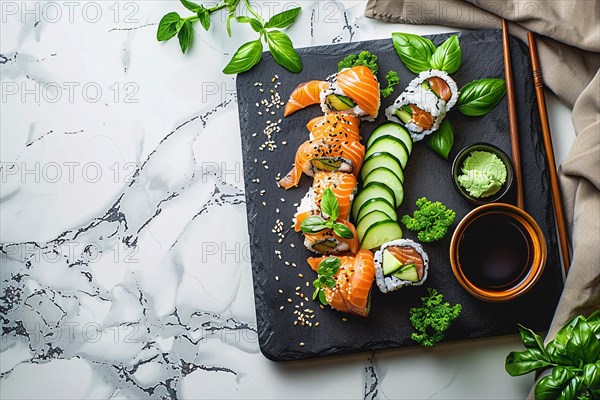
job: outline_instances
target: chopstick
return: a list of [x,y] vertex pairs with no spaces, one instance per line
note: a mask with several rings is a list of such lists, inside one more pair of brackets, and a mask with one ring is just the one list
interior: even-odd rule
[[520,156],[519,140],[517,118],[517,113],[515,103],[514,85],[513,81],[508,29],[506,20],[502,18],[502,36],[506,89],[506,93],[508,105],[509,129],[511,138],[512,160],[515,180],[517,185],[517,207],[524,210],[524,203],[522,175]]
[[549,170],[554,212],[556,221],[561,251],[565,272],[567,274],[570,264],[568,238],[559,184],[557,174],[551,134],[549,125],[541,72],[534,34],[528,31],[529,52],[531,60],[534,83],[542,131],[543,139]]

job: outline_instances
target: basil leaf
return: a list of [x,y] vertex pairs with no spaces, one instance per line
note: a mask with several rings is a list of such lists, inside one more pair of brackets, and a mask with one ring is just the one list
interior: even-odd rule
[[236,52],[228,64],[223,70],[223,73],[230,74],[242,73],[250,69],[259,62],[262,56],[262,51],[263,47],[260,39],[248,42],[242,45]]
[[261,32],[263,29],[263,24],[257,19],[244,16],[241,16],[236,18],[237,21],[241,23],[249,23],[252,29],[256,32]]
[[328,302],[324,291],[322,290],[320,290],[319,293],[319,298],[320,302],[324,305],[328,305]]
[[293,73],[299,73],[304,68],[301,60],[294,48],[291,40],[287,34],[277,30],[274,30],[266,32],[267,42],[271,53],[276,62]]
[[229,37],[233,36],[232,35],[231,26],[231,20],[235,18],[235,15],[233,14],[229,14],[226,21],[226,29]]
[[265,25],[265,28],[285,28],[293,24],[297,19],[301,12],[301,7],[298,7],[273,15]]
[[459,111],[468,116],[481,116],[486,114],[494,108],[499,103],[506,92],[505,80],[501,79],[486,78],[486,79],[477,80],[469,83],[462,88],[456,106]]
[[157,30],[157,41],[165,41],[170,39],[175,36],[178,32],[180,27],[179,24],[182,19],[177,12],[170,12],[162,17]]
[[549,366],[549,362],[543,360],[543,355],[538,349],[528,349],[522,352],[510,352],[506,359],[505,366],[506,371],[512,376],[516,376],[526,374],[537,369]]
[[531,330],[519,324],[519,331],[521,339],[526,348],[538,349],[545,355],[545,359],[548,360],[546,353],[545,347],[541,338],[541,337]]
[[458,38],[456,35],[452,35],[441,45],[436,49],[431,58],[430,64],[432,68],[444,71],[450,74],[455,73],[459,68],[461,64],[461,50]]
[[194,33],[192,26],[192,21],[186,20],[181,27],[178,33],[178,38],[182,53],[186,53],[193,41],[193,37]]
[[587,322],[590,326],[595,335],[600,339],[600,310],[598,310],[593,313],[587,318]]
[[318,265],[317,272],[320,275],[329,276],[333,276],[338,271],[341,264],[341,260],[336,257],[327,257]]
[[326,286],[327,282],[327,279],[328,277],[324,275],[320,275],[318,279],[320,283],[323,286],[321,287]]
[[447,118],[442,123],[439,129],[435,132],[429,135],[427,139],[427,144],[431,149],[447,160],[454,143],[454,129],[451,123]]
[[596,361],[595,363],[586,364],[583,369],[583,374],[584,384],[588,387],[592,389],[600,389],[600,361]]
[[350,239],[354,238],[354,233],[345,225],[341,223],[335,223],[333,227],[334,233],[338,236],[345,239]]
[[336,282],[332,277],[327,277],[326,280],[326,284],[329,288],[333,288],[335,286]]
[[583,386],[583,380],[582,376],[574,376],[567,384],[560,393],[556,399],[559,400],[571,400],[576,399]]
[[317,287],[313,293],[312,300],[315,300],[317,297],[319,293],[320,289],[320,287]]
[[203,6],[196,3],[192,2],[188,0],[180,0],[184,7],[189,10],[196,13],[204,8]]
[[327,229],[326,222],[322,217],[318,216],[310,216],[303,220],[301,224],[301,231],[308,233],[316,233],[321,231]]
[[319,279],[318,278],[313,281],[313,286],[318,289],[322,287],[322,285]]
[[339,206],[338,201],[336,197],[331,188],[327,188],[323,193],[321,203],[321,207],[322,213],[329,217],[331,221],[336,221],[339,215]]
[[577,319],[572,331],[569,339],[566,344],[566,350],[570,358],[574,361],[579,360],[585,364],[586,363],[594,362],[598,360],[600,355],[600,342],[593,333],[590,327],[584,318],[581,317]]
[[535,396],[536,400],[553,400],[557,399],[562,390],[575,375],[574,373],[566,368],[558,366],[554,368],[551,375],[546,376],[539,381],[535,388]]
[[410,71],[417,74],[431,68],[430,60],[436,49],[435,45],[428,39],[418,35],[396,32],[392,34],[393,45],[396,51],[402,61]]
[[203,8],[197,13],[200,22],[204,29],[207,31],[209,30],[211,24],[210,17],[210,13],[207,9]]

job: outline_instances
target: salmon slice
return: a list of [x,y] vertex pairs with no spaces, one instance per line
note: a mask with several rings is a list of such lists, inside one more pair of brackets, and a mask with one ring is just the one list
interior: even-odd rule
[[[305,241],[305,246],[310,250],[318,252],[322,254],[332,254],[349,253],[356,254],[360,248],[360,242],[354,225],[345,220],[338,220],[337,222],[342,223],[352,231],[354,235],[352,239],[347,239],[340,237],[331,229],[326,229],[317,233],[304,233]],[[326,248],[320,250],[314,247],[318,244],[323,242],[330,242],[337,245],[336,247],[332,247],[330,250]]]
[[329,87],[329,83],[325,81],[314,80],[302,83],[292,92],[284,110],[284,118],[291,114],[310,105],[316,104],[320,103],[320,93]]
[[445,101],[447,101],[451,98],[452,94],[450,87],[444,79],[437,77],[429,77],[428,80],[431,89],[437,96]]
[[380,107],[379,86],[377,79],[369,68],[362,66],[358,66],[341,71],[337,75],[337,84],[344,94],[349,97],[363,110],[370,116],[374,118],[377,116]]
[[340,172],[335,172],[317,171],[314,176],[314,179],[312,187],[315,193],[314,198],[314,208],[309,211],[295,215],[296,220],[295,231],[299,232],[302,221],[308,217],[314,215],[320,215],[321,203],[323,193],[328,187],[332,190],[337,199],[339,207],[339,212],[338,219],[343,220],[348,220],[351,208],[351,199],[357,184],[357,180],[355,176],[351,174]]
[[385,248],[399,261],[404,265],[414,263],[417,273],[419,280],[423,278],[424,267],[424,263],[422,258],[418,251],[414,248],[410,246],[389,246]]
[[324,116],[313,118],[307,125],[307,127],[311,133],[313,138],[330,137],[336,137],[351,140],[355,140],[360,141],[360,118],[354,115],[340,112],[331,112],[324,115]]
[[[375,271],[373,255],[369,250],[361,250],[354,256],[344,256],[338,257],[341,261],[341,265],[337,273],[334,277],[336,283],[333,288],[325,288],[325,294],[327,301],[331,306],[339,311],[365,317],[368,316],[369,308],[369,300],[371,287],[375,277]],[[319,263],[327,257],[319,257],[317,258],[309,258],[307,261],[313,270],[317,271]]]
[[428,130],[432,128],[434,124],[434,118],[432,114],[419,108],[415,104],[410,104],[412,112],[412,119],[414,123],[422,127],[423,129]]
[[326,137],[307,141],[300,145],[296,153],[294,166],[290,172],[283,178],[279,181],[279,185],[287,190],[292,187],[298,185],[303,172],[309,176],[313,176],[315,170],[320,170],[325,169],[314,165],[324,161],[336,163],[341,163],[336,167],[331,167],[330,171],[336,171],[352,173],[357,176],[361,168],[365,152],[365,148],[360,142]]

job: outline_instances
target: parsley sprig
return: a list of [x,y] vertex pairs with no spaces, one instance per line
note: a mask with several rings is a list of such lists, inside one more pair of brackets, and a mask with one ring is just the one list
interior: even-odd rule
[[[301,226],[301,230],[306,233],[317,233],[327,229],[333,229],[335,235],[345,239],[352,239],[354,236],[353,232],[345,225],[336,221],[339,215],[339,204],[337,199],[330,187],[324,190],[321,202],[321,212],[322,216],[311,216],[302,221]],[[323,216],[328,217],[328,219],[324,218]]]
[[239,23],[247,23],[255,32],[259,33],[259,38],[244,44],[238,49],[222,72],[226,74],[235,74],[247,71],[256,65],[262,57],[263,41],[266,43],[273,57],[278,64],[292,72],[297,73],[301,71],[303,67],[302,61],[297,53],[289,36],[280,30],[291,26],[299,17],[302,8],[297,7],[272,16],[267,22],[250,5],[249,0],[244,0],[245,6],[252,16],[236,16],[236,11],[241,0],[223,0],[215,6],[209,8],[188,0],[180,0],[183,6],[195,14],[184,18],[176,12],[171,12],[163,16],[158,26],[157,41],[167,41],[177,35],[181,50],[184,54],[191,47],[194,37],[193,25],[197,20],[207,32],[211,26],[210,14],[227,7],[228,13],[226,28],[229,36],[232,37],[231,21],[235,19]]
[[341,265],[341,260],[334,256],[323,259],[319,264],[317,270],[318,275],[317,279],[313,281],[313,285],[315,288],[312,299],[314,300],[318,297],[320,302],[324,305],[328,305],[324,289],[327,288],[333,288],[336,283],[335,279],[333,278],[338,271]]

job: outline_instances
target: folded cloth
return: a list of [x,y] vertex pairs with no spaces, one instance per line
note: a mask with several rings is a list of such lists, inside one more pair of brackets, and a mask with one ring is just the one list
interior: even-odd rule
[[471,29],[500,28],[502,17],[509,21],[509,32],[525,41],[527,31],[535,32],[544,83],[566,104],[573,108],[572,119],[577,136],[568,156],[559,169],[559,174],[566,217],[570,231],[573,250],[572,261],[563,292],[545,341],[551,340],[561,326],[576,315],[588,315],[600,308],[600,58],[600,1],[555,1],[537,0],[492,2],[483,0],[368,0],[365,12],[365,16],[389,22],[416,24],[433,24]]

